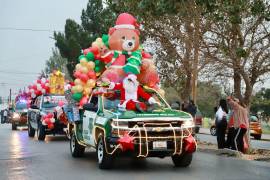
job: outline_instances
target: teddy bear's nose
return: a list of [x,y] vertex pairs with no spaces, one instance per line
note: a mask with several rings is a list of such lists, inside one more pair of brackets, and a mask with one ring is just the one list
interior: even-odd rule
[[131,46],[134,44],[131,42],[129,42],[128,45]]

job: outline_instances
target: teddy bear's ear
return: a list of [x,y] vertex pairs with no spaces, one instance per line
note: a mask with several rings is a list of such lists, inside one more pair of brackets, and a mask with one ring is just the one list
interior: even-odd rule
[[111,27],[109,30],[108,34],[111,35],[116,29],[117,28]]
[[137,35],[139,36],[140,35],[140,31],[136,29],[134,30]]

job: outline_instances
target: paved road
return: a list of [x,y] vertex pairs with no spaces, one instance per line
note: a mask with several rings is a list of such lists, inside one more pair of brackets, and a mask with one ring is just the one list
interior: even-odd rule
[[[266,140],[256,140],[252,138],[251,140],[251,144],[253,148],[266,149],[270,149],[270,139],[267,138],[269,138],[268,136],[270,135],[265,135],[261,136]],[[209,142],[215,144],[217,144],[216,136],[214,136],[210,135],[209,129],[203,128],[202,129],[201,127],[200,132],[197,136],[198,137],[200,141],[204,141]]]
[[270,163],[263,162],[247,161],[213,155],[199,152],[195,153],[193,161],[189,168],[174,168],[170,158],[161,159],[153,158],[140,162],[135,162],[128,159],[118,159],[114,169],[105,171],[97,169],[95,154],[93,151],[88,150],[85,157],[77,159],[72,158],[69,151],[69,143],[65,137],[47,137],[45,142],[40,142],[35,139],[28,138],[27,131],[11,131],[10,125],[0,125],[0,180],[46,180],[96,180],[100,179],[121,180],[146,180],[150,179],[161,180],[167,179],[184,180],[234,180],[267,180],[270,176]]

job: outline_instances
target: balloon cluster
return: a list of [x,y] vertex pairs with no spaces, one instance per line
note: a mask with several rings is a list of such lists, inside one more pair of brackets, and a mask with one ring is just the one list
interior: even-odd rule
[[44,126],[47,125],[49,129],[53,129],[54,128],[54,124],[55,120],[54,115],[53,113],[49,113],[47,114],[42,116],[42,123]]
[[36,98],[36,97],[50,92],[49,82],[50,81],[44,78],[42,78],[37,80],[33,83],[34,84],[28,86],[28,91],[27,89],[28,95],[32,98]]
[[72,96],[74,100],[76,100],[81,106],[87,102],[89,95],[92,91],[96,84],[96,80],[103,70],[105,66],[105,64],[100,60],[101,56],[100,51],[100,39],[102,42],[102,38],[98,38],[93,44],[91,47],[84,50],[83,53],[84,54],[79,57],[79,62],[76,66],[76,68],[74,74],[73,74],[75,78],[74,85],[71,90],[73,94]]

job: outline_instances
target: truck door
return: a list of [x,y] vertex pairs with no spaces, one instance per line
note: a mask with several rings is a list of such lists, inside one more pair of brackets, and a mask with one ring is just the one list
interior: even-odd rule
[[83,138],[86,143],[92,145],[94,145],[94,140],[93,129],[95,120],[97,116],[98,106],[98,96],[94,95],[92,95],[90,101],[90,105],[92,108],[88,110],[85,110],[83,116]]

